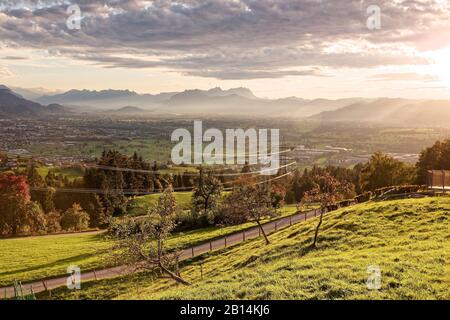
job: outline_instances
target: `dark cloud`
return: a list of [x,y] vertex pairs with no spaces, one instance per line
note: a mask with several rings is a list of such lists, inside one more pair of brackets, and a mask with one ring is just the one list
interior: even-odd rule
[[[414,50],[425,50],[445,47],[450,44],[449,11],[436,0],[375,1],[337,0],[186,0],[182,1],[158,0],[154,1],[134,0],[91,1],[86,0],[70,1],[25,1],[20,6],[20,1],[0,1],[0,41],[11,46],[46,49],[52,53],[89,61],[108,67],[144,68],[165,67],[185,74],[224,79],[247,79],[322,74],[314,68],[361,68],[388,65],[423,64],[428,62],[414,54]],[[67,6],[75,2],[80,6],[83,16],[81,30],[68,30],[66,26]],[[382,15],[382,29],[370,30],[366,27],[367,7],[374,4],[380,7]]]

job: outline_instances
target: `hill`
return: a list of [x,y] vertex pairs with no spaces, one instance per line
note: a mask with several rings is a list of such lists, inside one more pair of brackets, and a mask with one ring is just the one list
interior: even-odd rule
[[311,118],[317,119],[327,122],[363,122],[377,124],[400,126],[447,126],[450,121],[450,101],[440,100],[418,100],[396,99],[381,98],[373,101],[366,101],[353,104],[336,110],[323,112]]
[[[338,210],[326,216],[320,233],[318,248],[311,251],[310,246],[317,220],[313,220],[296,225],[269,236],[272,244],[266,247],[261,239],[252,240],[240,246],[214,253],[192,261],[182,268],[182,275],[194,285],[187,287],[176,284],[172,280],[158,278],[148,273],[83,284],[83,291],[78,293],[68,292],[63,289],[53,294],[53,298],[124,299],[337,299],[450,299],[450,234],[450,198],[428,198],[384,202],[372,202]],[[369,266],[378,266],[381,271],[381,291],[371,291],[366,287]],[[203,280],[200,276],[200,264],[203,270]]]
[[30,117],[35,117],[46,116],[52,114],[65,112],[65,109],[61,105],[55,104],[50,104],[46,106],[28,100],[24,98],[20,95],[9,89],[8,87],[1,85],[0,88],[0,117],[3,118]]
[[119,114],[136,114],[143,113],[147,112],[147,111],[141,108],[133,106],[126,106],[116,110],[110,110],[104,111],[108,113]]

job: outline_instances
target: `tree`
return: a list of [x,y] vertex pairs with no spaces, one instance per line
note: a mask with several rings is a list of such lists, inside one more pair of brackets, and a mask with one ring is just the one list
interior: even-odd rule
[[259,184],[253,183],[253,179],[242,180],[238,185],[236,185],[230,195],[225,200],[222,209],[226,212],[222,214],[230,221],[232,221],[240,223],[239,219],[246,221],[252,221],[256,223],[265,239],[266,245],[271,244],[261,224],[261,220],[266,217],[273,217],[277,215],[277,213],[273,206],[273,200],[271,196],[270,186],[263,184]]
[[164,273],[168,275],[176,281],[186,285],[190,284],[174,272],[170,271],[170,265],[177,264],[177,254],[172,255],[168,253],[165,247],[166,240],[170,236],[176,225],[175,221],[177,209],[176,199],[173,194],[173,189],[170,185],[159,198],[158,203],[152,208],[150,208],[144,219],[139,222],[131,219],[126,220],[119,224],[113,226],[113,236],[118,242],[117,248],[120,252],[118,257],[121,262],[126,261],[131,264],[137,265],[138,268],[152,269],[156,266]]
[[88,212],[90,213],[90,223],[92,227],[98,227],[105,223],[107,219],[107,217],[104,209],[99,195],[94,195],[92,200],[93,201],[89,202],[89,208]]
[[37,170],[37,168],[35,164],[33,163],[27,167],[27,173],[26,173],[29,185],[31,186],[29,187],[44,187],[45,185],[44,179],[42,177]]
[[47,233],[56,233],[61,231],[61,215],[59,212],[55,211],[51,212],[50,212],[45,215],[47,229]]
[[11,235],[38,233],[46,233],[46,221],[45,216],[39,204],[31,201],[28,182],[26,176],[19,176],[12,174],[2,174],[0,177],[0,234]]
[[0,177],[0,233],[10,235],[8,234],[17,235],[26,217],[26,213],[27,205],[30,201],[29,185],[25,176],[19,176],[12,174],[2,174]]
[[89,224],[90,218],[88,213],[86,213],[80,205],[76,203],[74,203],[71,208],[65,211],[61,218],[61,226],[64,230],[73,231],[81,231],[89,228]]
[[50,187],[51,188],[46,188],[45,190],[41,190],[32,192],[32,199],[38,202],[41,206],[44,212],[47,213],[51,212],[55,210],[54,200],[54,196],[56,191],[54,188]]
[[346,182],[341,182],[334,177],[330,173],[325,173],[316,178],[318,182],[313,190],[306,192],[304,198],[302,202],[305,204],[320,203],[320,217],[319,222],[315,230],[314,240],[312,246],[314,248],[316,248],[319,230],[323,222],[323,216],[326,211],[336,207],[338,202],[343,200],[350,191],[351,193],[351,187],[350,183]]
[[284,186],[276,183],[277,184],[272,184],[270,190],[270,194],[272,203],[272,207],[278,209],[282,207],[285,203],[284,201],[286,196],[286,190]]
[[444,141],[438,141],[431,147],[427,148],[421,152],[419,159],[416,166],[418,173],[417,179],[419,184],[426,184],[427,172],[429,170],[450,170],[450,139],[448,139]]
[[200,168],[199,178],[193,192],[192,200],[193,204],[193,211],[196,215],[196,220],[203,214],[203,219],[210,219],[210,214],[213,210],[217,208],[218,204],[221,194],[223,188],[221,182],[216,178],[214,176],[212,171],[205,173],[203,169],[204,168]]
[[405,184],[410,184],[414,182],[415,178],[415,171],[414,167],[406,165],[406,164],[380,152],[378,152],[371,156],[370,160],[363,168],[361,174],[361,180],[364,191],[374,191],[380,188]]
[[33,234],[37,233],[42,234],[46,233],[47,229],[47,225],[46,218],[39,204],[31,201],[27,203],[25,210],[25,215],[24,220],[21,225],[22,232],[26,234]]

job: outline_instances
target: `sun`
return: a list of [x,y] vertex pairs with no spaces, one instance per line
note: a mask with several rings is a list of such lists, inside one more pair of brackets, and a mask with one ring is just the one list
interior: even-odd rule
[[445,86],[450,87],[450,46],[447,48],[429,53],[427,56],[431,59],[431,63],[430,67],[433,74],[437,76],[445,85]]

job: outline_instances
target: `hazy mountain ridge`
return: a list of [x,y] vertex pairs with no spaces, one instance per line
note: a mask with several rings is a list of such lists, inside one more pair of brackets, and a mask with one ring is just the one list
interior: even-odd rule
[[327,122],[365,122],[377,124],[392,125],[409,126],[413,125],[418,126],[450,126],[450,101],[444,100],[417,100],[401,99],[379,98],[372,102],[358,103],[354,104],[332,111],[323,112],[317,115],[312,116],[311,119],[319,120]]
[[0,115],[5,116],[35,116],[39,114],[50,114],[64,111],[61,105],[72,106],[70,110],[74,112],[103,112],[115,114],[186,115],[261,117],[272,117],[296,119],[308,119],[326,122],[353,122],[397,126],[450,126],[450,101],[442,100],[418,100],[395,98],[351,98],[334,100],[322,99],[309,100],[296,97],[292,97],[277,99],[260,98],[254,95],[252,91],[246,88],[236,88],[225,90],[218,87],[207,90],[186,90],[182,92],[151,94],[141,94],[128,90],[104,90],[100,91],[80,90],[73,90],[60,94],[43,96],[35,100],[48,104],[47,108],[39,103],[30,101],[15,93],[4,86],[0,86],[0,92],[4,92],[0,99]]
[[[258,98],[250,89],[241,87],[224,90],[217,87],[207,90],[196,89],[173,93],[161,93],[156,95],[146,94],[141,95],[133,91],[125,90],[104,90],[100,91],[80,90],[71,90],[62,94],[42,96],[35,101],[42,103],[56,103],[68,106],[79,106],[82,111],[101,109],[105,111],[122,108],[126,106],[133,106],[160,114],[190,114],[238,115],[273,116],[283,116],[284,113],[288,113],[290,117],[307,117],[325,111],[334,110],[362,100],[358,98],[334,100],[321,99],[309,100],[296,97],[277,99]],[[71,109],[75,111],[76,107]]]
[[45,95],[36,99],[36,102],[45,104],[54,103],[70,106],[82,106],[102,109],[119,108],[130,105],[136,105],[140,107],[153,107],[171,98],[171,97],[177,93],[162,93],[154,95],[150,94],[139,94],[133,91],[127,90],[109,90],[93,91],[84,89],[86,90],[71,90],[61,94],[51,95]]
[[0,85],[0,117],[3,118],[30,117],[36,117],[59,113],[65,113],[66,111],[64,107],[58,104],[50,104],[46,106],[40,104],[26,99],[11,90],[7,86]]

